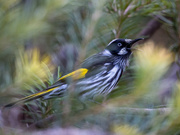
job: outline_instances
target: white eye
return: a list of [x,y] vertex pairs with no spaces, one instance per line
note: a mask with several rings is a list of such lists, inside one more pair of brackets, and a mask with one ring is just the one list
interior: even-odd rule
[[117,46],[121,47],[123,45],[120,43],[118,43]]

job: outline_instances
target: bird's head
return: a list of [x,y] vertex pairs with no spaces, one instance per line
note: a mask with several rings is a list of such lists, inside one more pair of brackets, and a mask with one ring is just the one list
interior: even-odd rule
[[116,55],[120,55],[118,56],[124,55],[131,54],[131,49],[132,45],[138,41],[143,39],[144,38],[140,38],[136,39],[133,39],[135,40],[129,39],[115,39],[110,42],[106,48],[106,50],[108,50],[111,54]]

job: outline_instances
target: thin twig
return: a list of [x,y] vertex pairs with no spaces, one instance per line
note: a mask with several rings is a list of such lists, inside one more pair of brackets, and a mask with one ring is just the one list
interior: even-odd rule
[[31,130],[39,128],[43,128],[42,127],[51,123],[55,121],[56,117],[56,115],[52,114],[54,115],[51,115],[44,119],[40,120],[39,121],[34,123],[35,124],[32,124],[25,129],[30,130]]
[[124,107],[108,107],[107,110],[109,112],[113,112],[111,111],[115,112],[120,111],[118,112],[125,113],[130,112],[134,114],[148,114],[152,113],[163,114],[167,114],[171,112],[171,108],[166,107],[162,108],[138,108]]

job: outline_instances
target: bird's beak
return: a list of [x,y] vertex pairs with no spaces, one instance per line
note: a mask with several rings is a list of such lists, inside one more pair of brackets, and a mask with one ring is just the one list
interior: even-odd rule
[[139,38],[135,39],[131,41],[130,41],[128,46],[130,47],[128,48],[131,48],[133,44],[141,40],[144,40],[144,38]]

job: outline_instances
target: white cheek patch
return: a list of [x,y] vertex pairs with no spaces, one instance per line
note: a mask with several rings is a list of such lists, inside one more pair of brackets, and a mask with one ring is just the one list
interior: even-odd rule
[[128,53],[128,52],[125,47],[123,48],[119,51],[118,55],[124,55]]
[[127,43],[129,43],[133,40],[129,39],[125,39],[126,44]]

